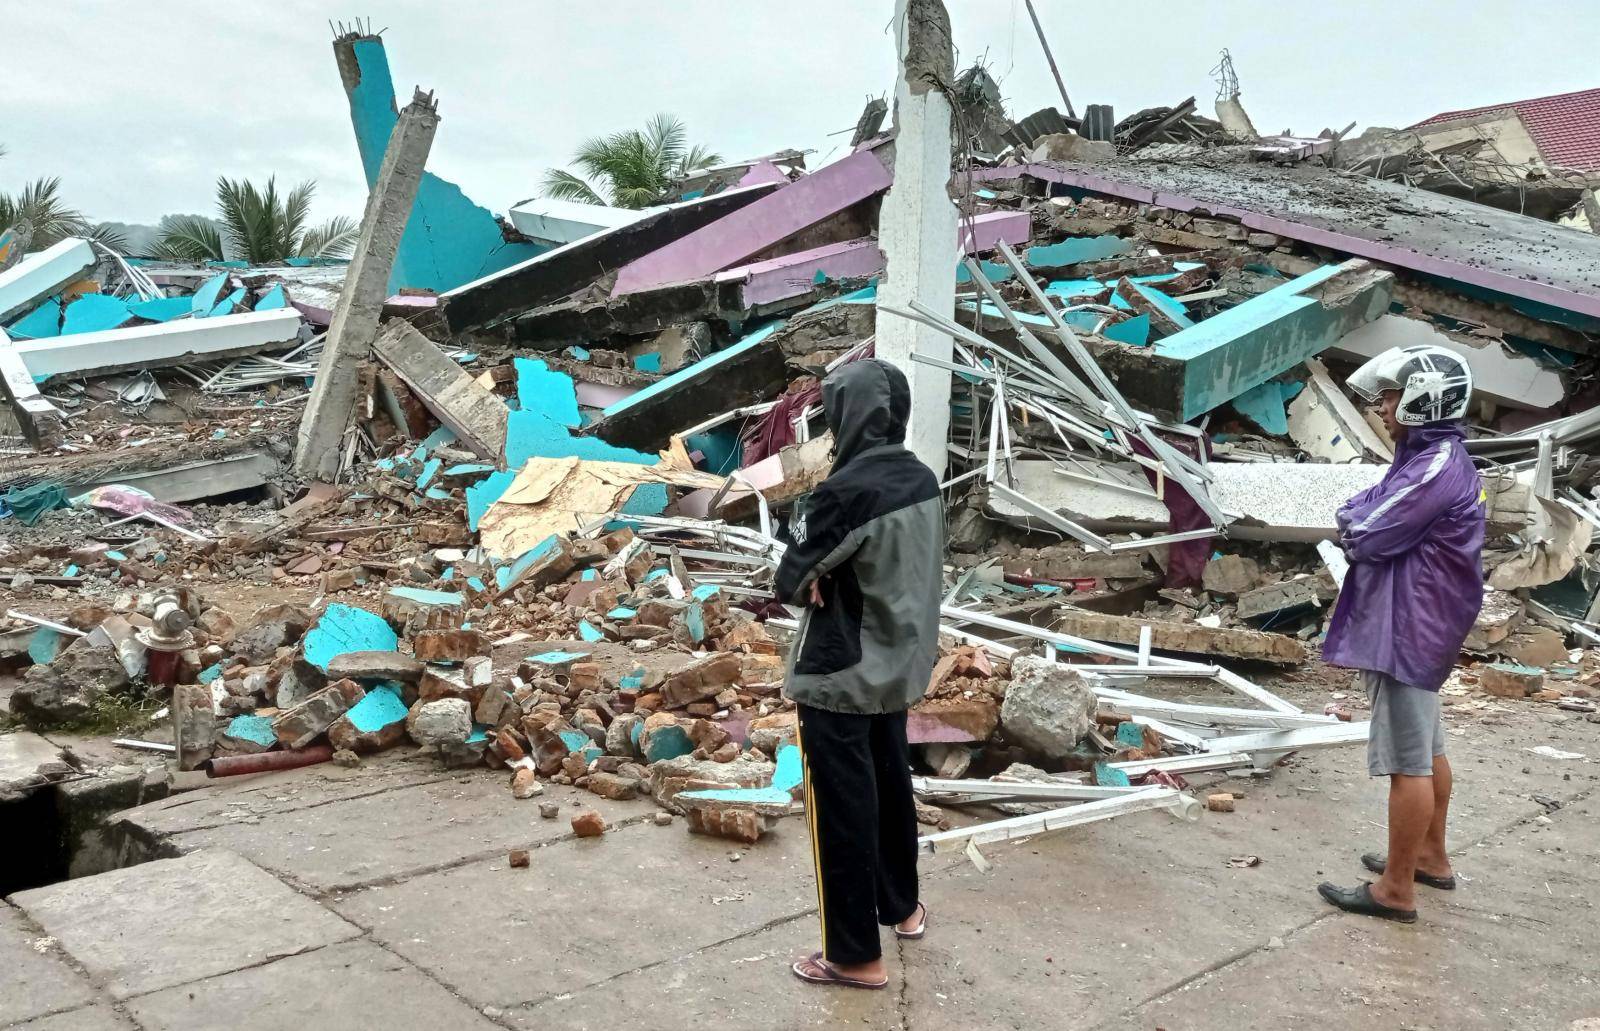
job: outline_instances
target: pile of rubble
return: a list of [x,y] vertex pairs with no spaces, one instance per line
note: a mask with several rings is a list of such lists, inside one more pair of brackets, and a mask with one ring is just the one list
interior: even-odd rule
[[[943,656],[910,722],[928,797],[1024,806],[1000,823],[938,831],[925,847],[965,846],[1150,807],[1193,815],[1184,776],[1270,766],[1294,751],[1364,742],[1367,728],[1341,706],[1309,712],[1245,675],[1330,686],[1316,649],[1343,573],[1333,513],[1383,475],[1393,442],[1340,386],[1349,368],[1395,345],[1434,343],[1464,356],[1479,383],[1470,432],[1491,507],[1486,605],[1449,699],[1528,698],[1591,714],[1600,611],[1594,362],[1600,330],[1600,237],[1397,181],[1388,164],[1350,174],[1345,133],[1265,137],[1253,131],[1227,64],[1214,123],[1190,100],[1116,121],[1106,105],[1010,118],[982,68],[955,76],[941,5],[915,0],[919,15],[899,90],[900,128],[885,132],[882,100],[863,112],[847,154],[814,170],[793,150],[711,170],[641,211],[533,200],[510,209],[510,228],[423,170],[439,115],[425,93],[374,128],[376,74],[344,76],[373,194],[353,260],[336,268],[183,269],[128,262],[72,240],[0,270],[0,364],[21,438],[0,463],[0,582],[10,585],[0,660],[24,671],[10,710],[36,725],[84,718],[104,695],[169,704],[177,761],[221,773],[369,754],[411,742],[454,764],[512,770],[512,792],[532,798],[542,777],[618,799],[647,794],[704,830],[752,840],[788,806],[799,779],[781,661],[795,615],[770,597],[790,513],[832,463],[818,382],[839,365],[874,355],[904,367],[915,397],[910,446],[942,476],[950,527]],[[343,73],[386,61],[378,36],[345,32],[333,44]],[[1198,683],[1237,704],[1176,701]]]

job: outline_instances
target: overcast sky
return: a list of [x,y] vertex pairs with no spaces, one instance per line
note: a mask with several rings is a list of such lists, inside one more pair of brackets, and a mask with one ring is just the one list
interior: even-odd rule
[[[413,83],[437,91],[442,118],[428,167],[497,212],[536,192],[542,169],[564,162],[583,137],[638,125],[657,110],[683,117],[693,137],[732,159],[790,147],[815,150],[814,164],[835,153],[868,97],[886,92],[896,70],[889,24],[894,0],[563,0],[403,0],[353,8],[306,0],[250,4],[17,0],[7,5],[6,69],[0,87],[0,191],[42,175],[60,175],[67,199],[95,219],[151,223],[167,212],[210,212],[216,175],[318,180],[315,216],[362,213],[365,188],[330,42],[328,19],[367,15],[384,34],[396,86],[408,100]],[[1075,104],[1112,103],[1117,117],[1194,95],[1207,115],[1216,90],[1209,72],[1223,46],[1232,49],[1247,110],[1262,132],[1409,124],[1440,111],[1600,86],[1592,49],[1600,33],[1600,5],[1567,5],[1557,17],[1475,0],[1352,0],[1316,6],[1275,1],[1082,3],[1035,0]],[[1017,117],[1059,99],[1020,0],[948,0],[961,66],[985,58]]]

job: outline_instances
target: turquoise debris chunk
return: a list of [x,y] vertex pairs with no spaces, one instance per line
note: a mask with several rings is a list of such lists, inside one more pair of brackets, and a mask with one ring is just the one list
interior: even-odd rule
[[272,718],[254,715],[237,715],[228,725],[225,734],[236,739],[249,741],[270,749],[277,744],[277,739],[272,727]]
[[1096,784],[1100,786],[1127,787],[1131,785],[1131,781],[1123,770],[1117,769],[1102,761],[1095,764],[1094,769],[1094,776]]
[[345,716],[359,733],[372,733],[405,720],[409,712],[396,687],[385,684],[373,688],[359,701],[346,712]]
[[326,672],[330,660],[339,655],[357,651],[394,651],[398,649],[398,636],[382,617],[369,611],[340,603],[334,603],[329,605],[315,627],[305,635],[302,652],[309,663]]

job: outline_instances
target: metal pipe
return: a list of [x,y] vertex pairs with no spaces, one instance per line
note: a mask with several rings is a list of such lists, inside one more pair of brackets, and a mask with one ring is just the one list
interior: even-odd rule
[[200,765],[209,778],[216,778],[288,770],[322,763],[331,760],[334,750],[331,744],[321,744],[298,750],[273,751],[251,754],[219,757],[207,760]]
[[1060,91],[1064,103],[1067,109],[1067,117],[1076,119],[1076,115],[1069,97],[1063,80],[1035,10],[1033,0],[1026,0],[1027,9],[1053,75]]

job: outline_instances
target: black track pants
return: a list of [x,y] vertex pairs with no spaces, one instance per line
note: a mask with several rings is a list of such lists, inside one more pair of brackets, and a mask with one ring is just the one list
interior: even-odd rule
[[811,835],[818,888],[824,959],[846,965],[870,962],[882,955],[877,925],[894,925],[914,915],[918,901],[916,862],[917,834],[906,731],[906,712],[867,716],[836,713],[799,705],[799,739],[805,774],[805,807]]

